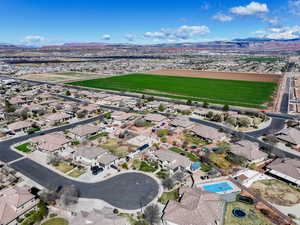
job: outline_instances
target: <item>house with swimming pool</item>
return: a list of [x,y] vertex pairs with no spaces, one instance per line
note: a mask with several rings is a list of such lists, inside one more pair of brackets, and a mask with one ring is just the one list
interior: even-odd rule
[[169,201],[163,212],[162,220],[164,225],[219,225],[223,224],[223,216],[226,202],[222,199],[220,195],[216,193],[205,191],[199,188],[181,188],[179,201],[173,200]]

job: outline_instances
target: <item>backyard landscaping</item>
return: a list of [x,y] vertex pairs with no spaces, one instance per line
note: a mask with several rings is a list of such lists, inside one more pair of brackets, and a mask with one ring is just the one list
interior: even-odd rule
[[[226,204],[226,208],[224,221],[224,225],[270,225],[274,224],[270,222],[269,219],[264,216],[259,210],[255,209],[254,205],[245,204],[240,202],[231,202]],[[239,209],[243,210],[246,214],[245,218],[240,218],[236,217],[232,214],[233,209]]]
[[69,223],[66,219],[60,218],[53,218],[48,220],[45,222],[41,224],[43,225],[69,225]]
[[178,200],[179,196],[179,190],[177,189],[175,190],[174,190],[170,192],[164,192],[161,196],[158,201],[163,204],[165,204],[170,200]]
[[212,153],[209,155],[209,159],[217,166],[222,169],[229,169],[231,167],[231,163],[227,160],[224,158],[226,158],[226,154],[222,154]]
[[292,206],[300,203],[300,190],[298,190],[281,181],[273,179],[269,179],[271,180],[263,180],[257,181],[251,185],[250,189],[255,193],[262,197],[264,199],[272,203],[283,206]]
[[152,163],[139,160],[140,159],[135,159],[134,161],[133,159],[132,165],[135,169],[145,172],[154,172],[156,171],[158,167]]
[[197,156],[190,152],[185,151],[176,147],[172,147],[168,150],[170,150],[174,152],[178,153],[187,157],[188,158],[193,162],[201,161],[200,160]]
[[109,139],[104,143],[99,146],[101,147],[108,150],[113,154],[119,157],[126,157],[129,153],[132,148],[131,146],[123,142],[123,140],[116,138],[113,138]]
[[33,151],[29,148],[30,144],[31,143],[24,143],[20,145],[15,147],[15,149],[16,149],[25,153],[29,153]]
[[194,145],[205,145],[208,143],[199,138],[191,134],[185,134],[183,138],[183,140],[188,142],[189,144]]

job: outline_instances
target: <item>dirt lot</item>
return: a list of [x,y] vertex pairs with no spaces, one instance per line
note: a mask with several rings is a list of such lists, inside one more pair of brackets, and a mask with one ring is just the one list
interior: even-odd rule
[[252,81],[267,82],[274,82],[279,83],[282,77],[281,75],[275,74],[265,74],[249,73],[227,72],[214,72],[208,71],[186,70],[158,70],[156,71],[151,71],[147,73],[143,73],[145,74],[162,75],[179,76],[183,76],[201,78],[211,78],[216,79],[235,80]]

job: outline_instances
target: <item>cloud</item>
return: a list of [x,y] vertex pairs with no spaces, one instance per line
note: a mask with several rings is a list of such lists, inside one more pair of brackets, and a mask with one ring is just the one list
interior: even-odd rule
[[290,12],[295,15],[300,16],[300,0],[291,0],[288,2],[289,10]]
[[264,30],[261,30],[254,32],[264,38],[277,39],[291,39],[300,38],[300,26],[294,26],[292,27],[284,27],[272,28],[268,28]]
[[103,34],[105,35],[102,35],[101,39],[104,40],[110,40],[111,39],[111,35],[107,34]]
[[260,18],[264,21],[268,23],[271,27],[276,27],[280,25],[280,19],[277,17],[270,17],[266,15],[260,15],[259,18]]
[[256,2],[251,2],[251,3],[245,6],[240,6],[231,8],[230,11],[232,13],[237,15],[248,16],[261,13],[265,13],[269,11],[267,4],[260,3]]
[[126,34],[124,37],[125,39],[131,42],[135,40],[137,38],[136,35],[130,34]]
[[210,31],[208,27],[203,25],[201,26],[193,26],[183,25],[176,29],[166,29],[164,28],[159,31],[152,32],[148,32],[144,33],[144,37],[147,38],[157,39],[160,40],[164,39],[165,40],[186,40],[191,38],[196,35],[202,35],[210,33]]
[[214,18],[212,19],[222,22],[229,22],[233,20],[233,17],[228,15],[226,15],[222,13],[218,13],[212,17]]
[[41,44],[45,42],[46,42],[46,38],[42,36],[36,35],[28,35],[30,36],[26,36],[21,42],[25,43],[27,45],[36,45]]

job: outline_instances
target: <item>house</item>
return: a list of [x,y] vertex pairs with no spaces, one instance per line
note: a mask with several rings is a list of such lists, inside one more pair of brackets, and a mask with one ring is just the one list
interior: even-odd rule
[[104,225],[102,224],[109,225],[130,225],[126,217],[120,216],[116,214],[114,214],[112,209],[107,207],[102,208],[104,209],[98,210],[95,209],[91,212],[83,212],[79,213],[72,219],[71,224],[74,225]]
[[279,158],[275,160],[267,166],[268,172],[270,174],[274,176],[284,180],[288,182],[290,182],[298,186],[300,186],[300,160],[296,159],[284,158]]
[[98,105],[96,104],[90,104],[86,105],[79,105],[79,109],[82,110],[87,111],[89,114],[97,112],[97,110],[98,110],[100,109]]
[[134,137],[128,140],[127,143],[131,145],[139,147],[144,146],[146,145],[151,146],[155,143],[158,143],[158,140],[156,138],[148,136],[143,135],[139,135],[139,136]]
[[194,124],[193,122],[188,119],[190,118],[184,117],[177,117],[177,118],[171,121],[171,125],[175,127],[179,127],[182,128],[187,129],[191,128]]
[[175,152],[168,150],[159,150],[154,153],[154,154],[162,164],[170,169],[174,172],[179,171],[177,170],[186,171],[190,170],[192,162],[187,158]]
[[7,127],[9,130],[10,131],[15,133],[22,132],[23,132],[32,128],[32,123],[27,121],[18,121],[7,125]]
[[299,130],[295,128],[287,128],[285,129],[284,129],[278,133],[276,135],[277,139],[291,145],[299,147],[300,145],[300,130]]
[[52,125],[59,123],[65,122],[71,119],[73,117],[70,115],[62,112],[58,112],[56,113],[55,113],[47,115],[44,116],[45,121],[50,123]]
[[74,148],[75,151],[73,157],[74,160],[86,166],[100,166],[104,168],[108,168],[112,165],[115,164],[118,158],[110,153],[109,151],[100,147],[94,147],[82,146],[84,147],[80,147]]
[[70,140],[65,137],[62,133],[51,133],[45,135],[33,137],[34,138],[29,139],[29,141],[33,147],[34,147],[38,150],[44,152],[52,152],[61,151],[65,149],[68,145],[70,142]]
[[19,187],[15,186],[4,190],[0,192],[0,224],[3,225],[15,225],[19,223],[15,220],[18,218],[22,216],[29,211],[35,208],[38,203],[38,200],[34,198],[36,197],[30,193],[27,187]]
[[159,123],[167,119],[166,118],[166,117],[162,115],[158,114],[148,114],[143,118],[148,122],[150,122]]
[[191,107],[187,105],[176,104],[175,106],[174,104],[174,109],[179,112],[188,111],[192,110],[191,109]]
[[215,128],[207,126],[200,124],[199,124],[191,128],[190,131],[193,135],[199,136],[198,137],[205,140],[209,142],[220,141],[224,140],[226,138],[225,134],[220,132]]
[[181,188],[180,193],[181,197],[179,201],[170,200],[163,212],[162,220],[164,225],[218,225],[222,224],[223,220],[223,216],[225,205],[225,203],[218,194],[204,191],[199,188]]
[[101,127],[88,124],[86,125],[78,126],[74,128],[69,130],[69,134],[68,135],[72,138],[78,141],[81,141],[85,139],[90,136],[96,135],[101,129]]
[[231,145],[231,152],[237,155],[243,156],[245,158],[251,163],[258,163],[263,161],[268,158],[268,154],[263,152],[259,150],[259,144],[255,142],[252,142],[247,140],[243,140],[236,143],[232,144]]
[[111,118],[115,120],[116,121],[126,121],[132,118],[133,116],[133,114],[120,111],[115,111],[111,114]]

